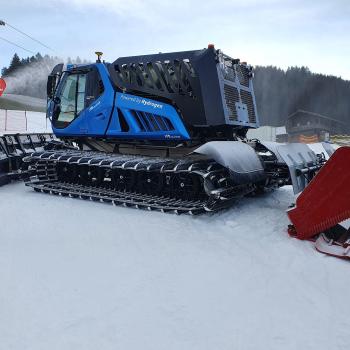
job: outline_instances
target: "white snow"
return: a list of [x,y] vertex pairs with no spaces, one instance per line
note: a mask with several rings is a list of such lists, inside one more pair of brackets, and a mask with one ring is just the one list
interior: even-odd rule
[[348,295],[350,276],[349,262],[325,256],[314,251],[313,244],[290,238],[286,232],[288,221],[285,210],[294,199],[290,186],[257,198],[245,198],[231,209],[217,214],[195,217],[156,213],[36,193],[19,182],[0,188],[0,333],[1,349],[29,350],[96,349],[239,350],[350,349],[350,307]]

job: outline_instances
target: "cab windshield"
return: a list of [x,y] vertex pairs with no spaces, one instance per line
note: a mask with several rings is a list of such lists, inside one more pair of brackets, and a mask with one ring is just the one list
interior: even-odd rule
[[86,73],[81,73],[77,74],[70,74],[63,78],[62,84],[58,91],[58,96],[60,100],[60,108],[59,113],[56,120],[56,126],[63,127],[71,123],[79,114],[84,108],[85,95],[86,85]]
[[64,72],[53,99],[53,123],[56,128],[65,128],[77,118],[78,118],[82,111],[89,107],[90,105],[104,93],[104,85],[97,69],[93,67],[73,72]]

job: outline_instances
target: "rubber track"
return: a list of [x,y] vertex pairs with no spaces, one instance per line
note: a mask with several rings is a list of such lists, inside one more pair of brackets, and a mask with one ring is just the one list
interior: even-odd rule
[[[249,190],[244,186],[234,186],[227,181],[227,170],[211,160],[197,161],[186,159],[180,160],[109,154],[87,151],[61,150],[55,151],[34,152],[23,160],[27,166],[29,175],[25,183],[37,191],[64,196],[111,203],[115,205],[121,205],[143,209],[167,212],[195,214],[211,211],[216,211],[230,206],[234,200],[246,194]],[[92,169],[101,169],[105,171],[118,169],[135,171],[135,174],[142,172],[146,174],[152,173],[173,174],[192,174],[201,179],[201,192],[198,198],[184,198],[172,197],[163,193],[159,194],[146,194],[135,191],[121,190],[112,186],[100,186],[95,184],[64,181],[57,172],[58,166],[63,165],[69,167],[87,166],[87,173]]]

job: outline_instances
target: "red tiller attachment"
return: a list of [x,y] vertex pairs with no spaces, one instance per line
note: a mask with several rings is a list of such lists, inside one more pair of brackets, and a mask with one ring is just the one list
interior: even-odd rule
[[308,239],[334,226],[350,217],[350,147],[341,147],[336,151],[299,196],[296,201],[296,206],[288,210],[288,215],[293,225],[288,232],[300,239]]

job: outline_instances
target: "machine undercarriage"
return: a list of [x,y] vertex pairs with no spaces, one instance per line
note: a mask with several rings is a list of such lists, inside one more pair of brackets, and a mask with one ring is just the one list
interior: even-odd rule
[[[179,147],[169,148],[158,146],[156,154],[154,148],[141,147],[142,152],[134,145],[114,145],[112,149],[124,152],[110,153],[87,149],[87,144],[78,146],[70,140],[65,142],[59,141],[52,135],[7,135],[1,139],[7,155],[7,162],[2,175],[8,180],[21,178],[31,187],[41,192],[81,198],[151,210],[158,210],[166,212],[197,214],[210,211],[216,211],[230,206],[236,200],[246,195],[253,195],[262,191],[292,183],[291,170],[283,159],[256,140],[248,142],[238,141],[213,141],[196,148]],[[324,164],[324,158],[316,158],[310,163],[300,163],[298,169],[309,169],[309,175]],[[110,142],[103,147],[111,147]],[[102,140],[98,145],[102,147]]]
[[245,186],[233,184],[226,169],[213,161],[202,159],[169,159],[155,157],[151,158],[136,156],[118,155],[84,151],[66,151],[61,150],[41,153],[34,153],[24,162],[28,162],[29,175],[33,170],[36,175],[26,184],[36,189],[45,192],[107,202],[151,210],[158,210],[169,212],[197,214],[206,211],[214,211],[228,206],[232,201],[246,192]]

